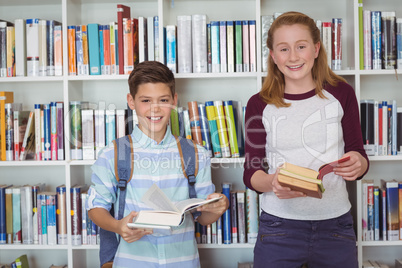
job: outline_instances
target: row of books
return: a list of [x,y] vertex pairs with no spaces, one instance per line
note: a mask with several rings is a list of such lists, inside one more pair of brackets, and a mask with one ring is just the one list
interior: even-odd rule
[[360,101],[361,121],[361,128],[363,137],[364,147],[367,154],[372,156],[383,155],[398,155],[402,153],[402,108],[397,106],[396,100],[386,101],[379,101],[371,99],[364,99]]
[[16,19],[14,22],[0,21],[0,77],[31,76],[62,76],[62,27],[60,22],[53,20],[47,20],[34,18],[32,19]]
[[402,214],[399,209],[402,205],[402,182],[394,180],[386,180],[382,179],[380,185],[376,185],[372,180],[362,180],[362,241],[389,241],[402,240]]
[[[52,245],[67,245],[67,228],[66,185],[57,186],[55,192],[49,191],[45,191],[46,184],[32,185],[17,186],[9,185],[0,185],[0,244],[29,244]],[[75,185],[70,188],[71,218],[71,240],[72,245],[91,244],[95,245],[99,243],[98,228],[88,217],[88,213],[86,209],[87,189],[86,185]]]
[[26,254],[24,254],[18,257],[13,261],[9,264],[0,264],[0,268],[29,268],[29,263],[28,258]]
[[241,105],[241,101],[224,101],[218,100],[216,101],[209,101],[202,103],[195,101],[188,102],[188,109],[184,107],[177,107],[177,109],[172,111],[170,120],[172,132],[175,135],[184,137],[190,139],[205,147],[208,152],[210,157],[222,158],[231,157],[236,158],[244,154],[244,116],[246,107]]
[[[333,70],[341,70],[342,66],[342,32],[343,18],[333,18],[328,21],[316,20],[316,24],[321,34],[321,45],[325,48],[327,55],[327,60],[329,67]],[[265,15],[261,16],[261,30],[262,66],[262,71],[267,73],[268,69],[267,62],[269,54],[269,50],[266,44],[269,30],[273,22],[276,18],[282,14],[281,12],[276,12],[272,15]]]
[[228,209],[217,222],[206,226],[203,226],[196,222],[195,238],[198,244],[227,244],[248,243],[253,244],[256,242],[258,231],[259,203],[259,197],[257,193],[249,189],[242,191],[233,191],[231,183],[222,183],[222,192],[229,200],[230,204]]
[[[386,264],[382,261],[366,260],[367,261],[363,261],[363,268],[388,268],[393,266]],[[398,268],[402,268],[402,259],[395,259],[395,267],[394,265],[393,267]]]
[[363,35],[363,65],[360,69],[368,70],[373,69],[377,70],[382,69],[402,69],[402,18],[396,18],[396,11],[380,11],[362,10],[362,17],[360,23],[363,27],[360,27],[361,35]]

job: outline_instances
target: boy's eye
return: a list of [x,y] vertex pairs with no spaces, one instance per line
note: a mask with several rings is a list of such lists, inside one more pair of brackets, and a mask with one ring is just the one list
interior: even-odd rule
[[146,99],[145,99],[140,102],[142,102],[146,103],[150,101]]
[[160,101],[165,103],[169,101],[168,99],[160,99],[162,100]]

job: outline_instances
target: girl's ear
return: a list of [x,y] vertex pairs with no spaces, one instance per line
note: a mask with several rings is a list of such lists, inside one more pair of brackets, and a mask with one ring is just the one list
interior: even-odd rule
[[130,108],[130,109],[134,110],[135,108],[135,106],[134,99],[130,93],[128,93],[127,96],[127,103]]
[[316,45],[315,43],[315,58],[317,58],[319,54],[320,48],[321,43],[319,41]]
[[271,50],[269,50],[269,53],[275,64],[276,64],[276,62],[273,51]]

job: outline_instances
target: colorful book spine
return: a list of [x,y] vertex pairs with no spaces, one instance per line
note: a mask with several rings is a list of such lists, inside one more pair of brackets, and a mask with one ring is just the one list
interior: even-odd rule
[[[226,244],[231,244],[231,214],[230,205],[229,208],[226,210],[222,216],[223,220],[223,228],[222,226],[223,234],[223,243]],[[230,201],[230,193],[232,185],[231,183],[222,183],[222,194],[224,194]]]
[[184,124],[185,136],[187,139],[192,139],[191,126],[189,112],[189,110],[183,110],[183,120]]
[[399,207],[399,240],[402,240],[402,182],[398,182],[398,191]]
[[259,202],[257,193],[254,191],[247,188],[246,191],[246,205],[247,233],[247,242],[253,244],[255,243],[257,239],[258,229],[258,213],[259,215],[258,202]]
[[381,201],[381,207],[380,230],[380,238],[384,241],[388,240],[387,239],[387,196],[387,192],[385,186],[382,185],[381,189],[380,187]]
[[94,133],[94,110],[90,109],[85,109],[81,111],[82,131],[82,144],[83,160],[94,160],[95,158],[95,154]]
[[116,66],[116,55],[117,57],[116,51],[117,53],[116,47],[116,43],[115,30],[117,26],[114,25],[117,23],[113,22],[110,22],[109,26],[110,30],[110,37],[109,35],[110,41],[110,58],[111,74],[114,75],[118,74]]
[[41,218],[41,226],[40,224],[41,232],[41,244],[46,245],[48,244],[48,230],[47,226],[48,226],[47,220],[48,220],[47,214],[46,199],[46,193],[44,192],[40,193],[38,195],[40,199]]
[[243,72],[248,72],[250,71],[250,67],[249,54],[250,53],[249,48],[249,25],[247,20],[243,20],[245,21],[242,21],[242,40],[243,58]]
[[116,114],[115,110],[108,110],[110,109],[106,110],[105,119],[105,129],[106,133],[105,137],[106,145],[110,144],[116,137]]
[[367,186],[367,211],[368,209],[367,218],[367,233],[368,235],[366,239],[368,241],[373,241],[374,239],[374,193],[373,195],[374,186],[372,180]]
[[7,75],[7,49],[6,32],[7,22],[1,21],[0,22],[0,77],[6,77]]
[[212,72],[212,54],[211,37],[211,24],[209,23],[207,23],[207,67],[208,73]]
[[57,103],[55,102],[51,102],[50,105],[50,148],[51,160],[57,160],[57,113]]
[[82,131],[81,108],[81,102],[79,101],[71,101],[70,104],[70,129],[71,133],[70,150],[70,158],[73,160],[82,160]]
[[132,28],[131,19],[125,18],[123,18],[123,27],[124,35],[123,33],[124,51],[124,74],[130,74],[134,67],[133,48],[133,43]]
[[332,48],[332,41],[333,43],[332,36],[332,23],[330,22],[322,22],[322,37],[323,45],[326,51],[327,55],[327,61],[330,68],[332,68],[332,53],[333,55]]
[[386,202],[387,206],[387,240],[390,241],[399,240],[399,189],[398,191],[399,186],[397,181],[386,181],[382,180],[381,183],[386,190],[386,194],[387,198]]
[[0,245],[2,244],[6,244],[7,240],[6,239],[6,194],[5,192],[7,185],[0,185]]
[[47,224],[48,244],[49,245],[56,245],[57,243],[57,236],[56,215],[56,194],[54,193],[47,193],[46,196],[46,206]]
[[[88,240],[88,235],[87,224],[88,220],[86,211],[85,206],[87,199],[88,195],[85,191],[85,193],[81,193],[81,204],[82,206],[81,210],[82,216],[81,215],[82,220],[81,222],[82,226],[81,230],[82,234],[82,244],[85,245],[90,244],[90,240]],[[89,232],[91,231],[90,229]]]
[[7,187],[5,190],[5,199],[6,219],[6,243],[8,244],[12,244],[13,242],[13,197],[12,193],[13,193],[12,187]]
[[219,38],[220,58],[220,65],[221,67],[220,72],[227,72],[228,70],[227,65],[227,31],[226,33],[227,28],[226,21],[219,21]]
[[103,25],[103,56],[104,60],[103,71],[101,67],[101,73],[105,75],[110,75],[111,73],[111,62],[110,58],[111,54],[110,50],[110,26],[108,25]]
[[192,139],[198,144],[202,146],[203,146],[202,136],[201,131],[200,119],[198,109],[198,105],[196,101],[191,101],[193,102],[188,102],[190,125],[191,129]]
[[172,134],[176,136],[180,136],[180,132],[179,121],[177,108],[171,110],[170,119],[170,126]]
[[209,125],[206,113],[206,109],[204,104],[198,104],[199,121],[200,121],[201,132],[203,143],[204,148],[207,150],[209,157],[211,157],[213,156],[212,152],[211,135],[210,137]]
[[57,145],[57,160],[64,160],[64,103],[62,102],[56,102],[56,114],[57,112],[56,119],[57,123],[56,121]]
[[250,20],[249,22],[248,20],[249,26],[249,61],[250,65],[249,70],[251,72],[256,72],[257,68],[256,63],[256,21],[254,20]]
[[68,75],[72,75],[73,76],[77,75],[77,71],[76,54],[76,41],[75,43],[76,36],[75,38],[76,32],[76,26],[68,26],[67,29],[67,35],[68,41],[67,39],[68,45]]
[[154,16],[153,19],[153,23],[154,29],[153,27],[154,43],[154,60],[156,61],[160,61],[161,57],[160,56],[160,46],[159,39],[160,41],[159,34],[159,16]]
[[12,190],[12,212],[13,216],[12,218],[13,226],[12,231],[13,229],[13,244],[21,244],[22,242],[22,234],[21,213],[21,189],[18,187],[13,187]]
[[225,117],[228,129],[229,144],[232,158],[233,157],[239,157],[240,155],[238,146],[236,129],[235,120],[233,109],[233,105],[232,101],[223,101],[223,105],[225,113]]
[[51,160],[51,128],[50,109],[50,104],[44,104],[43,107],[43,112],[44,118],[43,116],[44,126],[43,124],[44,132],[44,151],[43,160]]
[[67,202],[66,197],[66,189],[65,185],[61,185],[56,187],[57,208],[56,213],[57,211],[57,244],[62,245],[67,245],[67,218],[66,211],[67,213],[66,202]]
[[396,21],[396,44],[397,62],[397,69],[402,69],[402,18],[397,18]]
[[223,103],[223,101],[214,101],[215,110],[216,114],[216,120],[218,129],[220,146],[222,154],[222,157],[226,158],[231,156],[231,153],[229,144],[229,140],[227,130],[226,120],[224,112]]
[[238,224],[237,220],[238,216],[237,217],[238,212],[237,203],[237,193],[235,192],[230,192],[230,201],[231,219],[231,233],[232,243],[238,243]]
[[236,20],[235,23],[235,56],[236,72],[243,72],[243,50],[242,45],[243,41],[242,32],[242,21]]
[[27,19],[26,22],[26,45],[27,43],[26,50],[27,72],[27,76],[39,76],[39,19]]
[[382,67],[382,51],[381,22],[381,11],[372,11],[371,14],[371,22],[372,44],[372,69],[377,70],[381,69]]
[[39,213],[38,208],[38,197],[39,187],[38,185],[34,185],[33,187],[32,185],[32,207],[33,211],[32,215],[33,231],[33,243],[35,244],[39,244],[39,233],[38,226],[39,222],[38,217]]
[[81,25],[82,39],[83,60],[83,63],[81,73],[86,74],[84,75],[89,75],[89,60],[88,41],[88,33],[87,26],[85,25]]
[[174,25],[167,25],[166,28],[166,64],[169,69],[174,73],[176,73],[176,26]]
[[54,29],[54,56],[55,72],[55,76],[62,76],[63,74],[63,57],[62,52],[63,54],[62,47],[62,26],[60,25],[56,25]]
[[118,58],[119,70],[119,74],[124,74],[124,44],[123,39],[124,31],[121,31],[124,29],[123,24],[123,18],[131,18],[131,10],[129,6],[118,4],[117,7],[117,24],[118,30],[117,35],[118,45],[117,43],[118,51]]
[[211,141],[213,152],[213,156],[217,158],[221,158],[222,154],[220,146],[219,135],[216,118],[216,113],[215,111],[216,109],[213,103],[213,101],[206,101],[205,104],[206,113],[209,125],[209,129],[210,133]]
[[7,61],[7,65],[6,63],[7,69],[7,77],[14,77],[15,75],[15,27],[13,26],[7,26],[6,29],[6,33]]
[[76,27],[75,36],[75,47],[76,57],[76,69],[77,75],[85,75],[83,65],[84,65],[83,60],[83,46],[82,33],[82,29],[81,25],[77,25]]
[[11,103],[6,103],[4,107],[5,107],[5,114],[4,112],[5,118],[5,145],[6,161],[10,161],[14,160],[14,129],[13,108],[13,104]]
[[211,21],[211,47],[212,67],[212,72],[220,72],[221,67],[220,58],[220,46],[219,21]]
[[46,20],[40,19],[39,22],[39,76],[46,76],[47,74],[47,44],[46,46],[47,40],[46,42],[47,36],[47,28],[46,30],[47,25],[45,24],[47,24]]
[[88,35],[88,40],[89,62],[89,71],[90,75],[100,75],[101,73],[100,57],[99,32],[98,28],[99,28],[98,24],[94,23],[91,23],[87,25]]
[[139,21],[137,18],[133,18],[131,19],[132,25],[132,29],[133,35],[132,33],[133,39],[133,58],[134,66],[138,64],[139,62],[139,24],[138,26]]
[[341,70],[342,66],[342,19],[340,18],[333,18],[332,21],[332,70]]
[[382,47],[382,69],[395,69],[396,65],[396,17],[395,12],[381,12],[381,26],[382,44],[381,49]]
[[234,72],[235,70],[235,61],[234,57],[235,53],[234,46],[235,45],[234,40],[234,22],[232,21],[227,21],[226,24],[226,31],[227,37],[226,35],[227,41],[227,68],[228,72]]
[[380,194],[379,188],[378,186],[374,186],[373,190],[374,204],[374,239],[375,241],[379,241],[380,239]]
[[364,60],[363,64],[363,68],[364,70],[368,70],[372,69],[372,45],[371,36],[372,38],[371,29],[371,11],[369,10],[364,10],[363,13],[363,53]]

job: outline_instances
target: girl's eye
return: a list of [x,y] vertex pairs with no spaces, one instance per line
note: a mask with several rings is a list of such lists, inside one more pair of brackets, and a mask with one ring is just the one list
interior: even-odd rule
[[306,46],[304,45],[300,45],[299,48],[302,49],[306,48]]
[[279,50],[285,52],[289,50],[287,48],[283,48]]

